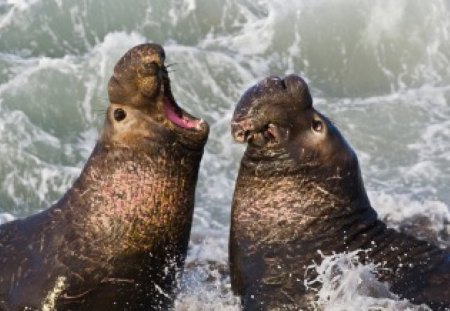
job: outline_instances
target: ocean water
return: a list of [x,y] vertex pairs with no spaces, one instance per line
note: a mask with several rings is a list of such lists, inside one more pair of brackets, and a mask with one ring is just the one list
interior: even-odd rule
[[[332,118],[358,153],[365,182],[372,204],[389,225],[423,238],[432,240],[444,247],[450,247],[450,63],[450,0],[171,0],[136,0],[129,2],[118,0],[0,0],[0,222],[28,215],[48,207],[68,189],[91,152],[102,124],[107,103],[106,84],[117,59],[132,46],[149,41],[165,45],[167,62],[175,64],[171,75],[175,97],[182,107],[208,121],[212,128],[199,175],[195,215],[186,272],[183,277],[180,296],[176,302],[176,310],[240,310],[239,301],[231,294],[227,270],[227,248],[231,198],[237,171],[244,147],[233,143],[229,131],[229,123],[234,106],[245,89],[268,74],[301,73],[309,83],[318,109]],[[325,257],[323,262],[311,267],[319,273],[316,281],[323,284],[315,303],[318,310],[425,310],[427,307],[415,307],[391,294],[386,286],[376,281],[377,266],[357,264],[355,253]]]

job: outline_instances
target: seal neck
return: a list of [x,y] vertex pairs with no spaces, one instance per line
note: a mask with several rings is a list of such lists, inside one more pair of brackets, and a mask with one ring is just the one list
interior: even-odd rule
[[254,236],[269,236],[276,242],[294,240],[317,239],[323,230],[330,232],[339,231],[347,225],[346,219],[354,219],[369,224],[377,220],[377,215],[371,206],[367,196],[357,162],[349,163],[347,167],[333,168],[311,162],[300,164],[294,160],[285,152],[263,157],[248,149],[243,157],[237,181],[233,204],[233,217],[239,217],[238,223],[242,224],[254,231]]
[[110,148],[98,143],[80,176],[63,200],[68,201],[69,208],[73,221],[83,223],[83,230],[74,234],[89,235],[93,240],[97,234],[102,238],[102,243],[109,246],[110,251],[119,254],[141,252],[158,249],[159,243],[170,245],[177,249],[185,250],[188,242],[193,212],[195,187],[197,179],[201,153],[192,153],[170,148],[152,149],[145,152],[123,148]]
[[260,148],[253,146],[248,146],[241,161],[240,175],[246,175],[258,178],[283,177],[295,176],[302,173],[302,167],[292,159],[286,150],[282,149],[270,149]]

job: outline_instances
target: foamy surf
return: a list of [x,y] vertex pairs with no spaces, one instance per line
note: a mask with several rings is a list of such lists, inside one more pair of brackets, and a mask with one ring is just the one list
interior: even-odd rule
[[417,311],[432,310],[424,305],[417,306],[412,304],[405,299],[400,299],[394,294],[390,293],[388,284],[378,281],[376,277],[378,269],[383,269],[383,266],[377,266],[371,263],[364,265],[358,262],[361,251],[353,251],[355,252],[335,254],[328,256],[322,256],[323,260],[321,263],[310,265],[308,273],[317,273],[317,276],[304,282],[308,286],[320,284],[321,288],[317,291],[316,295],[317,299],[313,304],[316,310],[333,311],[356,310],[412,310]]
[[13,220],[16,218],[14,216],[8,213],[0,213],[0,225]]

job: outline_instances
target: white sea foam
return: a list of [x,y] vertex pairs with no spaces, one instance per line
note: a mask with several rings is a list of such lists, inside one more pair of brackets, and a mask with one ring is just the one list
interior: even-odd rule
[[229,311],[240,310],[240,299],[232,294],[229,276],[227,259],[228,255],[226,251],[228,242],[223,230],[208,230],[208,237],[203,237],[204,231],[203,234],[194,232],[192,245],[186,261],[186,266],[181,285],[181,293],[175,303],[175,310],[180,311],[192,311],[196,310],[207,311],[220,310]]
[[12,214],[6,213],[0,213],[0,225],[10,221],[14,220],[15,218]]
[[316,272],[317,276],[306,283],[308,286],[321,284],[320,290],[317,291],[317,299],[314,303],[317,309],[328,311],[361,310],[431,310],[425,306],[414,306],[406,300],[400,299],[389,291],[388,285],[377,280],[376,277],[378,267],[373,264],[362,265],[359,261],[360,251],[336,254],[328,256],[323,256],[323,261],[319,264],[314,264],[309,267],[309,273]]
[[34,4],[40,1],[41,0],[5,0],[0,2],[0,6],[3,6],[8,7],[8,11],[6,14],[0,15],[0,30],[3,28],[7,27],[13,20],[16,14],[19,12],[27,10]]

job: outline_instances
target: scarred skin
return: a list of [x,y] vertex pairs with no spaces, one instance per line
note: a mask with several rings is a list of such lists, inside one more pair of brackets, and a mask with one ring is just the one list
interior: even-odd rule
[[[0,226],[0,310],[41,310],[44,305],[61,310],[166,310],[172,305],[177,279],[185,259],[192,221],[195,189],[199,165],[208,133],[208,125],[204,121],[193,118],[176,106],[170,90],[170,82],[164,64],[164,50],[157,44],[143,44],[128,51],[116,65],[108,87],[110,101],[104,126],[96,146],[81,174],[74,184],[56,204],[41,213]],[[171,122],[164,111],[169,104],[193,128],[183,128]]]
[[[313,108],[307,84],[299,76],[291,75],[284,79],[269,77],[248,90],[239,101],[232,120],[232,135],[237,142],[247,142],[248,146],[242,159],[234,193],[229,247],[232,288],[237,295],[242,296],[243,310],[300,310],[311,309],[315,291],[304,287],[306,267],[322,260],[319,250],[326,256],[335,252],[351,251],[361,249],[360,260],[382,265],[385,269],[379,269],[379,280],[390,282],[391,291],[418,304],[425,303],[435,310],[450,308],[450,255],[436,246],[388,228],[378,218],[367,197],[360,171],[356,154],[331,122]],[[306,278],[315,276],[310,273]]]

